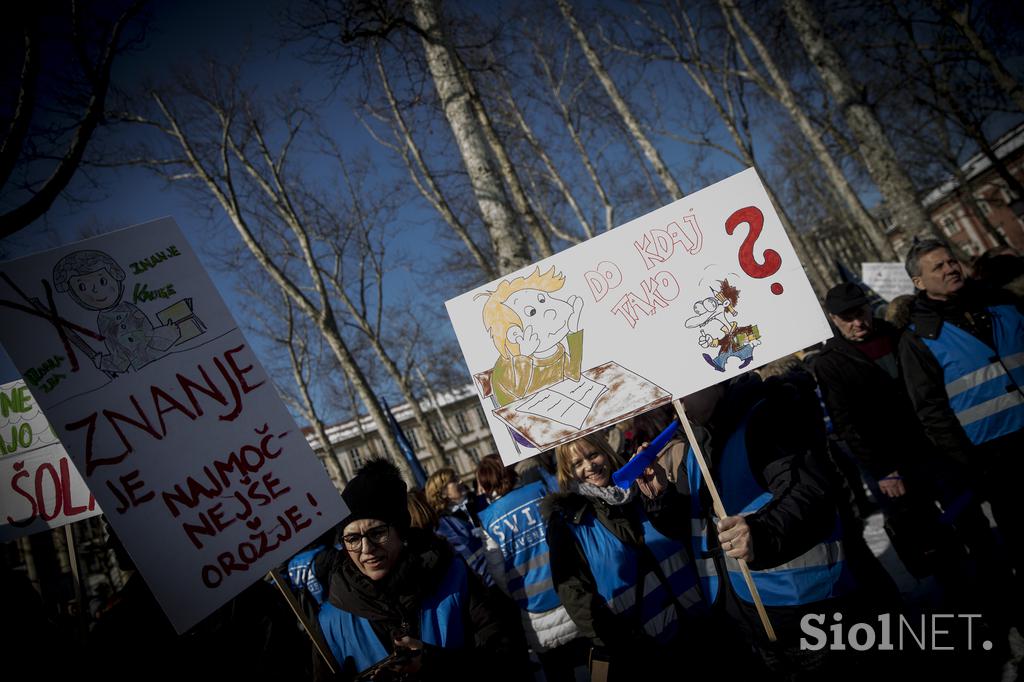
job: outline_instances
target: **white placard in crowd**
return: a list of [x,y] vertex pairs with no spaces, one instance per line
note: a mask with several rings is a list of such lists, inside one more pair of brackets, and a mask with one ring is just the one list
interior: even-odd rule
[[174,220],[162,219],[0,265],[0,300],[7,322],[0,334],[1,341],[176,630],[185,631],[340,520],[345,506]]
[[53,431],[24,381],[18,380],[0,386],[0,543],[30,534],[55,528],[100,514],[101,510],[70,458]]
[[914,294],[916,290],[902,263],[885,262],[861,263],[862,271],[862,281],[886,301],[889,302],[901,295]]
[[503,460],[511,463],[749,370],[828,338],[832,334],[802,267],[756,172],[752,168],[542,261],[448,301],[447,308]]

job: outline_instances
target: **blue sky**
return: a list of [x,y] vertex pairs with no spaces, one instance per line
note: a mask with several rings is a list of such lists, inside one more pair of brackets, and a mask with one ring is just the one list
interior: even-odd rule
[[[152,6],[153,20],[143,49],[123,57],[115,67],[114,82],[123,89],[134,89],[147,82],[161,82],[175,69],[202,62],[207,56],[227,64],[244,57],[247,74],[258,74],[261,91],[272,92],[283,90],[296,81],[302,81],[309,92],[326,93],[331,86],[326,79],[317,80],[314,69],[279,47],[276,23],[283,3],[260,0],[253,2],[156,1]],[[237,317],[242,306],[231,275],[216,268],[209,246],[241,245],[234,229],[221,212],[205,215],[179,187],[171,186],[153,173],[139,168],[91,170],[89,180],[77,175],[69,188],[70,194],[86,201],[67,202],[60,199],[46,216],[2,243],[6,257],[15,258],[76,241],[87,231],[105,232],[167,216],[175,218]],[[371,147],[359,124],[345,106],[335,106],[334,133],[350,151]],[[0,348],[0,381],[7,382],[19,377],[6,354]],[[123,129],[114,136],[121,142],[136,132]],[[391,285],[397,294],[410,283],[399,280]]]

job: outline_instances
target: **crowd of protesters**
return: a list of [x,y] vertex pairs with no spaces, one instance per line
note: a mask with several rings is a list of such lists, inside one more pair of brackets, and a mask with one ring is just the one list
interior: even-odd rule
[[[674,422],[675,409],[663,407],[506,468],[496,454],[481,459],[472,481],[461,480],[451,468],[434,471],[423,488],[408,489],[394,465],[378,459],[365,465],[341,493],[350,513],[333,530],[282,567],[310,637],[300,636],[294,616],[266,583],[259,583],[183,638],[173,636],[143,583],[131,580],[96,624],[88,644],[97,670],[117,679],[156,664],[178,671],[214,643],[249,676],[328,679],[620,680],[647,675],[776,680],[906,679],[912,676],[997,680],[1005,677],[1011,631],[1024,632],[1024,517],[1015,503],[1024,477],[1024,259],[1012,252],[989,253],[977,260],[972,277],[943,242],[928,240],[913,244],[905,263],[918,294],[894,300],[883,309],[856,283],[830,289],[823,304],[835,335],[822,346],[696,392],[682,400],[695,443],[710,467],[703,470],[681,426],[631,486],[614,484],[613,473]],[[886,614],[918,624],[926,614],[976,614],[977,618],[948,620],[943,647],[854,647],[832,635],[857,623],[879,624]],[[864,541],[864,519],[877,508],[902,567],[928,590],[926,599],[907,599]]]

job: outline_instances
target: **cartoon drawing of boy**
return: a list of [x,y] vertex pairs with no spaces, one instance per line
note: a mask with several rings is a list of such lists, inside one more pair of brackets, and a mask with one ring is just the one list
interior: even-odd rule
[[94,250],[83,250],[69,254],[58,261],[53,270],[53,285],[57,292],[67,292],[83,308],[97,311],[97,329],[104,337],[108,353],[95,353],[92,359],[97,368],[112,375],[126,372],[130,367],[136,370],[166,354],[167,350],[180,338],[180,331],[176,325],[154,326],[145,313],[132,303],[121,301],[126,274],[113,258],[102,252]]
[[483,308],[483,322],[500,356],[493,367],[491,379],[492,391],[500,407],[564,379],[581,380],[583,333],[579,326],[584,300],[576,294],[565,300],[550,295],[564,286],[564,276],[553,268],[542,274],[538,267],[532,275],[502,281],[494,291],[479,295],[488,297]]
[[[697,343],[703,348],[719,347],[719,353],[713,358],[707,353],[703,353],[704,360],[718,371],[723,372],[729,359],[735,357],[741,360],[739,370],[747,366],[753,361],[753,348],[761,344],[759,331],[756,325],[738,326],[736,322],[728,320],[728,316],[738,317],[736,307],[740,291],[730,284],[727,279],[719,280],[719,289],[711,289],[713,296],[696,302],[693,308],[696,315],[686,320],[685,327],[702,329]],[[702,328],[712,322],[716,322],[720,325],[721,338],[715,338]]]

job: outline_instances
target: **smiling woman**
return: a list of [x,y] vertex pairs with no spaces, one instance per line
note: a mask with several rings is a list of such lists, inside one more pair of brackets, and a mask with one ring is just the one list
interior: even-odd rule
[[683,498],[669,486],[665,472],[657,462],[647,469],[628,490],[612,484],[612,474],[622,463],[601,434],[591,434],[556,448],[558,481],[564,493],[548,497],[540,508],[547,524],[552,581],[563,604],[584,637],[611,659],[612,676],[620,664],[632,674],[655,671],[643,667],[683,641],[695,642],[697,624],[706,611],[686,541],[689,537],[690,515]]

